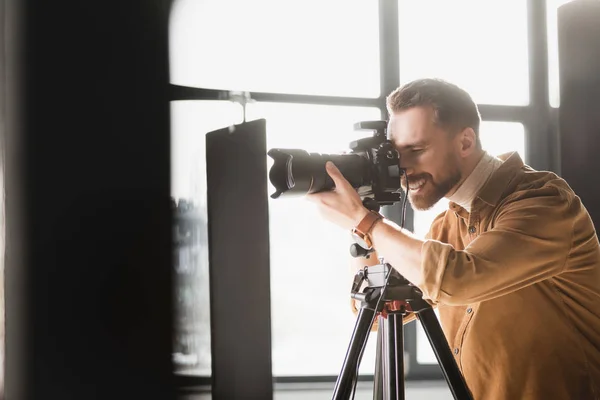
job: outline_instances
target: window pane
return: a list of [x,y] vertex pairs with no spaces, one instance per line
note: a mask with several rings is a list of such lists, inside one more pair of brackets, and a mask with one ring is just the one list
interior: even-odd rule
[[[349,265],[350,260],[349,247],[352,242],[349,233],[322,219],[313,204],[303,199],[281,199],[269,201],[271,265],[271,302],[272,306],[273,372],[275,376],[339,375],[356,319],[350,308],[350,292],[352,280]],[[267,147],[295,148],[326,153],[338,153],[347,149],[351,141],[372,133],[353,131],[354,123],[363,120],[377,120],[381,118],[380,110],[373,108],[345,107],[293,104],[259,103],[250,105],[248,112],[249,119],[267,118]],[[361,373],[374,373],[376,336],[372,334],[361,365]],[[270,194],[274,189],[270,186]]]
[[241,122],[242,108],[230,102],[185,101],[171,102],[171,134],[172,182],[171,195],[179,204],[174,221],[174,271],[175,315],[173,360],[176,372],[184,374],[207,376],[211,375],[210,316],[209,290],[206,193],[205,133],[210,131]]
[[559,68],[558,41],[557,18],[557,11],[560,6],[571,1],[572,0],[546,0],[548,43],[549,80],[549,102],[552,107],[559,107],[560,103]]
[[[480,129],[480,136],[483,148],[490,154],[496,156],[516,150],[525,162],[525,132],[524,127],[521,123],[488,121],[482,121]],[[425,211],[414,211],[414,233],[422,238],[428,231],[431,224],[436,216],[448,208],[448,200],[442,198],[432,209]],[[417,361],[422,364],[436,364],[437,361],[428,341],[424,331],[417,321]]]
[[529,91],[527,37],[527,17],[526,2],[522,0],[511,0],[494,2],[473,0],[400,0],[399,6],[400,77],[401,83],[424,77],[439,77],[459,85],[472,94],[476,103],[487,104],[524,105],[529,104]]
[[492,155],[497,156],[514,151],[518,152],[520,157],[526,162],[525,131],[523,124],[514,122],[482,121],[480,131],[480,136],[483,148]]
[[171,70],[171,83],[208,88],[269,92],[367,97],[379,97],[378,3],[369,1],[321,1],[317,0],[299,1],[257,0],[253,1],[233,0],[177,0],[172,7],[170,26]]

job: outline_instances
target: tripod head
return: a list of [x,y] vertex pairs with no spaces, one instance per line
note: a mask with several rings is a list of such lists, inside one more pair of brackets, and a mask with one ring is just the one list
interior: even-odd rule
[[[351,298],[360,301],[368,307],[374,307],[375,312],[380,312],[391,303],[398,304],[397,302],[406,304],[405,311],[417,313],[432,308],[432,306],[422,298],[422,293],[420,289],[413,285],[387,263],[380,262],[380,264],[363,268],[356,274],[352,285],[351,294]],[[361,293],[359,290],[365,281],[367,285]]]
[[[388,302],[406,301],[411,306],[414,304],[418,310],[432,307],[428,303],[422,300],[422,293],[418,288],[413,285],[387,263],[385,263],[383,258],[379,258],[379,264],[368,267],[366,266],[356,274],[353,283],[351,293],[352,298],[364,302],[371,298],[377,299],[377,308],[381,305],[381,309]],[[370,253],[374,252],[374,248],[366,249],[354,242],[350,248],[350,252],[353,257],[362,257],[369,258]],[[381,204],[373,198],[365,197],[362,201],[364,206],[368,209],[374,211],[379,212]],[[367,284],[363,293],[357,293],[365,280]],[[412,306],[408,308],[415,310]],[[376,312],[382,311],[377,309]]]

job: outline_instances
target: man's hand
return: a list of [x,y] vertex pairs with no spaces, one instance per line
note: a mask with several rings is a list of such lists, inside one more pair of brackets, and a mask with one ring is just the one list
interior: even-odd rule
[[351,185],[344,177],[339,170],[331,161],[326,163],[326,169],[335,184],[335,190],[306,195],[307,199],[317,204],[323,217],[344,229],[350,230],[356,226],[369,212],[363,205],[359,195]]

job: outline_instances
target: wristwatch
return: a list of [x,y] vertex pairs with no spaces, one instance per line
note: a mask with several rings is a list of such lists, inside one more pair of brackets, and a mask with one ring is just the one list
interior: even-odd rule
[[369,211],[369,213],[360,221],[358,225],[351,230],[351,234],[355,242],[365,249],[370,250],[373,246],[371,235],[371,232],[376,223],[384,218],[382,215],[375,211]]

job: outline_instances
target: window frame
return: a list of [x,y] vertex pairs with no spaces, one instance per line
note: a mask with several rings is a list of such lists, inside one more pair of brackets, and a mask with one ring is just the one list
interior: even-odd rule
[[[482,120],[487,120],[522,123],[525,131],[525,155],[529,165],[538,170],[547,170],[560,174],[560,161],[558,127],[558,110],[550,106],[549,95],[548,39],[547,32],[547,9],[546,0],[527,0],[527,26],[529,86],[529,104],[521,106],[478,104]],[[366,98],[289,94],[267,93],[248,93],[249,97],[254,101],[375,107],[380,109],[382,119],[387,119],[387,111],[385,107],[385,96],[400,85],[400,72],[399,61],[402,50],[399,45],[398,8],[398,1],[379,0],[380,94],[380,98]],[[444,380],[440,368],[435,364],[418,364],[417,359],[417,331],[415,322],[404,326],[404,342],[409,368],[405,380]],[[171,101],[184,100],[204,100],[209,99],[230,100],[229,93],[225,91],[171,85]],[[322,384],[336,382],[337,376],[320,376],[274,377],[274,385],[305,383]],[[176,376],[179,386],[191,390],[199,390],[209,388],[211,377],[185,376]],[[398,223],[401,216],[400,204],[383,208],[384,215]],[[412,230],[414,215],[412,210],[409,206],[406,211],[406,219],[405,228]],[[359,381],[373,382],[373,375],[361,375]],[[247,312],[258,312],[250,307]]]

